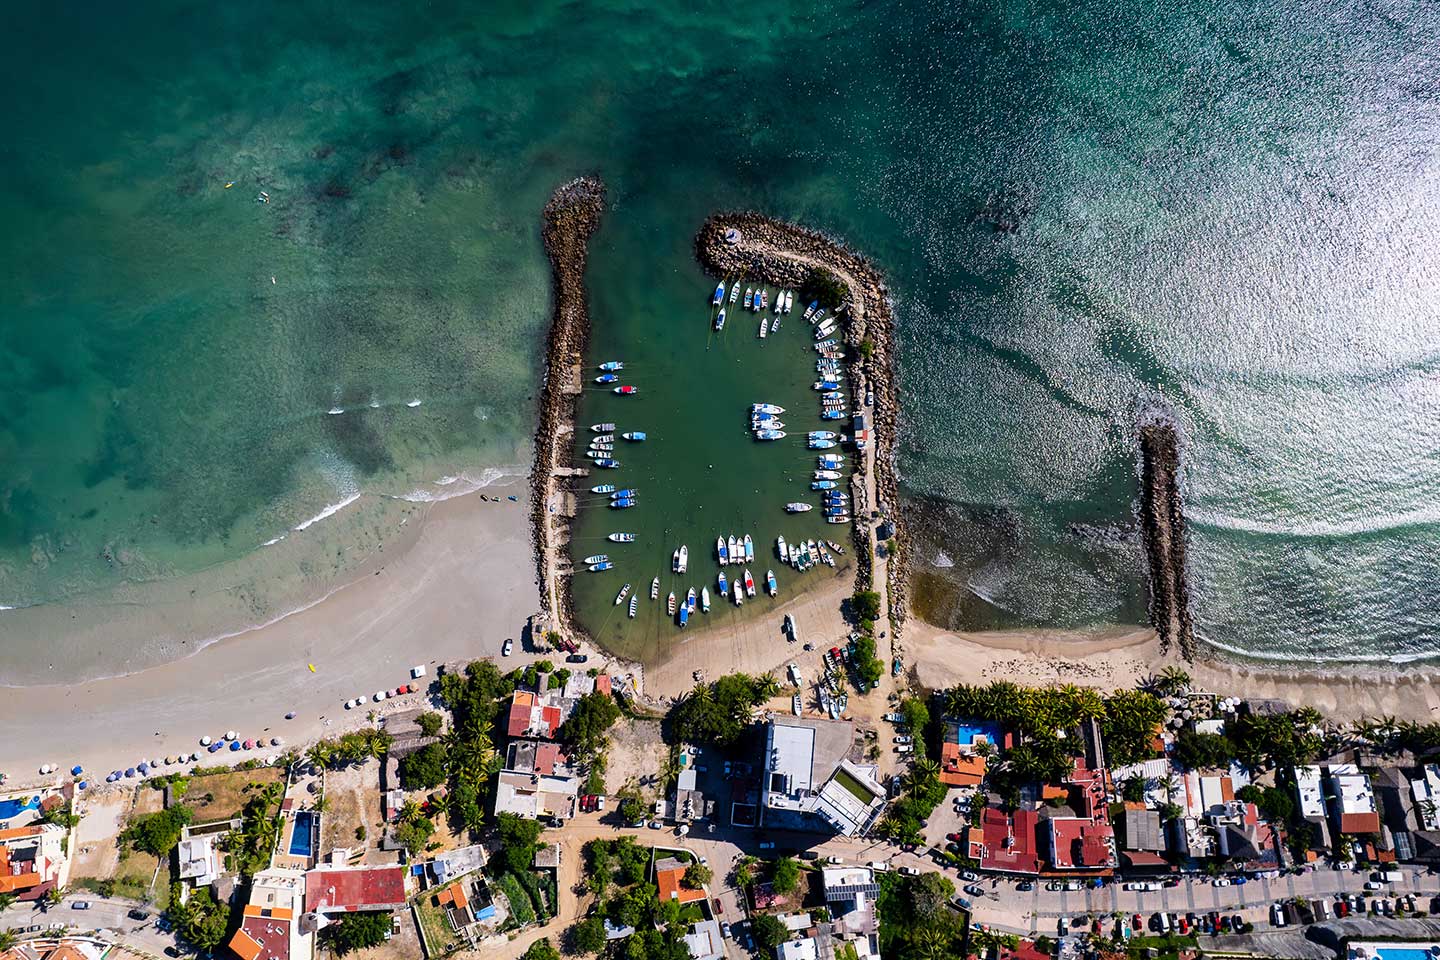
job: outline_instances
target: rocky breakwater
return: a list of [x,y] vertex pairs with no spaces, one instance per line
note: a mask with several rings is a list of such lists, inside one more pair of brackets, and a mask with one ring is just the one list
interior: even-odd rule
[[705,221],[695,239],[696,256],[703,268],[717,277],[750,276],[775,286],[802,289],[815,269],[830,271],[849,291],[843,310],[848,369],[857,406],[868,391],[873,391],[875,405],[867,411],[871,438],[851,485],[857,562],[856,589],[869,589],[873,584],[872,508],[894,528],[885,565],[889,620],[897,637],[908,613],[908,570],[905,560],[905,540],[900,512],[896,460],[899,409],[896,379],[893,305],[883,275],[870,261],[838,240],[801,226],[750,212],[716,214]]
[[542,391],[534,441],[535,460],[531,476],[531,528],[543,611],[560,632],[573,637],[577,634],[569,586],[568,563],[563,555],[569,531],[568,512],[562,508],[565,479],[569,476],[576,403],[583,388],[583,360],[591,329],[584,278],[588,254],[588,241],[598,226],[605,204],[605,186],[599,179],[583,177],[560,186],[542,210],[542,238],[551,267],[553,315],[548,335]]
[[1159,635],[1162,653],[1177,648],[1184,660],[1193,661],[1196,653],[1190,609],[1186,559],[1186,531],[1179,483],[1180,439],[1175,425],[1167,420],[1155,419],[1141,423],[1139,431],[1141,456],[1140,473],[1141,492],[1140,517],[1146,550],[1150,589],[1150,617]]

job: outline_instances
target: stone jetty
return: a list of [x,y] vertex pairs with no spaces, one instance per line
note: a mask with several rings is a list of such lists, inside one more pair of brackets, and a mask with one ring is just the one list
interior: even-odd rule
[[1150,618],[1159,635],[1162,653],[1176,649],[1186,661],[1194,662],[1196,651],[1190,610],[1186,560],[1186,530],[1178,479],[1180,466],[1180,440],[1175,424],[1165,419],[1152,419],[1142,423],[1139,429],[1141,460],[1141,523],[1146,551],[1150,590]]

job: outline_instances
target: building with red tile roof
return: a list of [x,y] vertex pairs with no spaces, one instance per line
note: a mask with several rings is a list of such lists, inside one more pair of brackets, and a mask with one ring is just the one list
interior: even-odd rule
[[274,868],[256,873],[253,880],[248,903],[243,907],[241,924],[228,943],[230,951],[242,960],[310,960],[314,951],[314,932],[301,927],[305,878],[299,870]]
[[655,863],[655,874],[659,901],[675,900],[681,904],[702,901],[706,898],[705,890],[685,886],[684,876],[689,864],[674,858],[668,858]]
[[1051,866],[1059,870],[1094,870],[1113,869],[1118,863],[1113,829],[1107,821],[1076,817],[1054,817],[1048,821]]
[[1039,853],[1037,837],[1038,815],[1034,810],[1018,810],[1012,815],[998,809],[987,807],[982,813],[980,826],[968,828],[968,857],[978,862],[983,869],[1000,872],[1035,875],[1040,872],[1042,859]]
[[525,691],[515,691],[507,719],[507,734],[512,737],[543,737],[551,740],[564,719],[559,704],[549,702],[536,693]]
[[64,839],[68,830],[57,825],[36,823],[25,826],[0,830],[0,894],[14,895],[21,900],[36,900],[49,890],[64,885],[68,874],[68,860],[64,848]]
[[305,903],[307,910],[318,913],[392,910],[404,907],[406,903],[406,870],[402,865],[376,867],[337,867],[314,869],[305,874]]

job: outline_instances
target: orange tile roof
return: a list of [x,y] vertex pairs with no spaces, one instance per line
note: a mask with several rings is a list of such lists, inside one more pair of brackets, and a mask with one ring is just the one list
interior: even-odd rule
[[22,827],[12,828],[0,830],[0,842],[28,837],[37,836],[43,832],[40,826],[24,826]]
[[41,881],[40,874],[33,872],[28,873],[0,875],[0,893],[11,893],[38,885]]
[[950,741],[942,743],[940,782],[953,786],[977,786],[982,782],[987,770],[987,758],[975,754],[961,751],[959,745]]
[[242,928],[236,931],[228,945],[233,952],[244,960],[257,960],[262,949],[261,945]]
[[683,881],[685,870],[684,866],[667,870],[657,870],[656,876],[659,900],[663,901],[673,899],[677,900],[682,904],[704,899],[705,895],[703,890],[685,887]]
[[87,955],[71,943],[62,943],[44,956],[44,960],[88,960]]
[[1041,797],[1042,801],[1047,801],[1053,799],[1064,799],[1068,798],[1068,790],[1061,786],[1050,784],[1042,784]]

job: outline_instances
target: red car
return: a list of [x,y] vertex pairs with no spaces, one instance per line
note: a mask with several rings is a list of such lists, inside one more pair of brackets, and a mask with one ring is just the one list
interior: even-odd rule
[[592,812],[596,807],[596,795],[583,795],[580,799],[580,808],[582,812]]
[[957,843],[962,842],[962,835],[958,832],[954,833],[946,834],[946,839]]
[[717,915],[723,914],[724,910],[723,905],[719,898],[712,898],[712,902],[714,911]]

